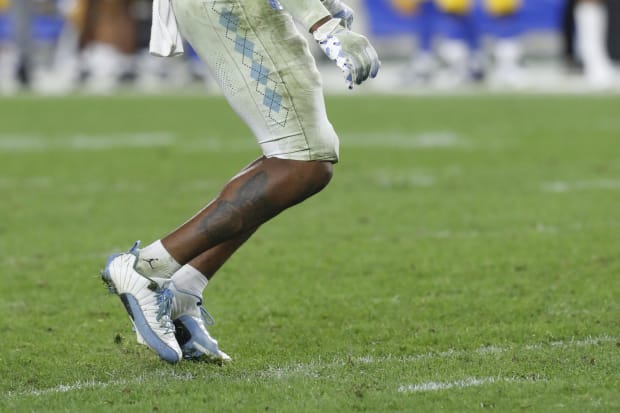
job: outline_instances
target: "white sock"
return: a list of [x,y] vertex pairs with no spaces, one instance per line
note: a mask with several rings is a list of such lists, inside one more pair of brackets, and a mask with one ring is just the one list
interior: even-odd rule
[[187,292],[197,296],[202,297],[203,292],[208,283],[208,279],[202,273],[192,266],[188,264],[186,264],[176,271],[172,277],[172,281],[176,289],[183,292]]
[[612,73],[611,62],[606,47],[607,15],[607,10],[605,4],[589,1],[582,1],[577,6],[575,10],[575,17],[579,50],[584,63],[587,79],[594,84],[605,83],[611,80]]
[[170,278],[181,266],[169,253],[159,239],[139,251],[139,256],[135,267],[138,272],[149,277],[157,277]]

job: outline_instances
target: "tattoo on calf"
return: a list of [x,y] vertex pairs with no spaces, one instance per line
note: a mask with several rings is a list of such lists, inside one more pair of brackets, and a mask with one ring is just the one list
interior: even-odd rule
[[268,177],[266,172],[260,171],[251,177],[239,187],[233,200],[219,200],[214,208],[199,222],[198,231],[211,241],[219,244],[233,237],[243,231],[259,225],[276,214],[278,210],[270,201],[265,193]]

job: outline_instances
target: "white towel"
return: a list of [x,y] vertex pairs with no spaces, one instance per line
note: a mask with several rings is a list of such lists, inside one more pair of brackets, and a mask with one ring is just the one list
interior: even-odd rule
[[153,0],[152,23],[150,43],[150,53],[157,56],[166,57],[179,55],[184,53],[183,40],[180,34],[172,5],[170,0]]

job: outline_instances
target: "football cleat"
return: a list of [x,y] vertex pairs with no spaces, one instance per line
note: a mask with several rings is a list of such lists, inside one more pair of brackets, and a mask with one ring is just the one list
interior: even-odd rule
[[202,360],[222,363],[223,362],[230,361],[231,357],[219,349],[217,340],[211,337],[205,325],[213,325],[214,321],[210,314],[202,307],[202,298],[185,291],[177,289],[173,282],[169,285],[169,289],[174,297],[172,305],[172,316],[175,327],[177,341],[182,349],[183,357],[188,360]]
[[114,254],[109,257],[101,274],[103,280],[108,286],[111,291],[119,296],[131,320],[141,342],[151,348],[164,360],[170,363],[176,363],[180,361],[182,356],[182,351],[175,337],[175,328],[171,317],[173,294],[165,285],[161,286],[153,280],[138,273],[134,268],[137,257],[137,248],[140,243],[136,243],[128,253]]

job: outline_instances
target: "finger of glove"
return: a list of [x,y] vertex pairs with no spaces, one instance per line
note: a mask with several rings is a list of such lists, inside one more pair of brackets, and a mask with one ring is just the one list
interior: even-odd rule
[[366,53],[364,49],[360,53],[352,55],[351,58],[352,63],[356,69],[354,79],[356,84],[359,85],[369,77],[370,71],[370,62],[369,57]]
[[381,62],[376,51],[376,49],[370,45],[367,49],[367,53],[369,57],[371,62],[370,71],[370,77],[375,79],[377,75],[381,66]]

